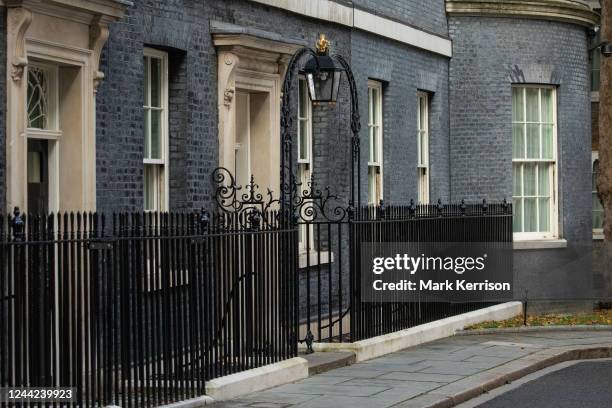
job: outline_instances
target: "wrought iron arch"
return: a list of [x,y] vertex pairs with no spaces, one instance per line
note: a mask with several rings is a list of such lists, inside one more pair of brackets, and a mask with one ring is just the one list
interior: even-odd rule
[[[293,124],[291,104],[293,92],[294,79],[303,58],[308,55],[317,58],[317,52],[310,48],[304,47],[294,54],[288,64],[282,88],[281,121],[281,140],[282,146],[280,175],[281,195],[279,200],[282,212],[294,215],[307,211],[318,210],[322,215],[326,215],[326,205],[329,200],[338,197],[330,193],[329,188],[324,188],[325,192],[315,187],[314,179],[310,182],[307,189],[301,190],[294,174],[292,128]],[[351,179],[349,207],[360,206],[361,187],[360,160],[360,146],[359,133],[361,129],[357,89],[356,83],[350,65],[343,56],[337,54],[332,57],[343,69],[348,82],[351,101]],[[328,213],[330,217],[338,218],[344,218],[348,213],[347,209],[336,207]],[[293,215],[287,219],[294,219]]]
[[359,110],[357,87],[350,65],[342,55],[333,55],[333,60],[343,69],[348,82],[351,101],[351,115],[350,126],[352,134],[351,141],[351,158],[350,196],[348,208],[340,206],[333,207],[330,203],[339,197],[331,193],[329,187],[321,189],[317,187],[314,178],[303,188],[294,175],[292,128],[293,124],[292,107],[293,85],[303,59],[307,56],[317,58],[317,52],[310,48],[304,47],[296,52],[288,63],[282,87],[281,113],[280,117],[281,135],[280,191],[277,197],[268,189],[266,193],[261,193],[252,175],[247,186],[236,185],[234,176],[226,168],[218,168],[213,171],[212,180],[215,185],[215,198],[217,206],[221,211],[229,213],[244,212],[249,214],[246,218],[258,217],[276,206],[280,209],[278,218],[279,224],[289,223],[294,227],[299,218],[306,214],[310,217],[320,215],[331,220],[342,220],[351,213],[355,206],[359,207],[361,194],[360,149],[359,133],[361,128]]

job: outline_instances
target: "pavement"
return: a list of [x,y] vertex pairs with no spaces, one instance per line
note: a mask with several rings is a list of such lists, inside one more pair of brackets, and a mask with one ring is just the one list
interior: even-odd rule
[[[528,331],[522,332],[455,336],[417,346],[364,362],[330,370],[295,383],[284,385],[233,400],[215,403],[216,407],[239,408],[374,408],[397,407],[406,408],[451,407],[546,367],[568,360],[612,357],[612,329],[588,331]],[[516,403],[512,408],[524,406]]]

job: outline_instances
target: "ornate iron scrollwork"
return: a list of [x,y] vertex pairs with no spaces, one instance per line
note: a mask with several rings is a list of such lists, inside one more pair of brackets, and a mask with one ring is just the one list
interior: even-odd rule
[[[280,206],[280,199],[273,194],[271,190],[267,189],[265,194],[261,192],[253,175],[246,186],[237,185],[235,178],[227,168],[219,167],[214,170],[212,177],[215,188],[215,200],[218,208],[222,214],[230,214],[238,219],[243,227],[247,226],[252,229],[258,229],[262,226],[278,225],[282,214],[279,210]],[[290,189],[293,202],[292,209],[293,215],[287,218],[295,223],[309,222],[321,219],[328,221],[338,222],[345,220],[348,216],[348,209],[341,205],[333,205],[340,198],[332,193],[329,187],[319,188],[313,174],[305,187],[295,181],[295,177],[291,177],[292,182],[284,188]],[[215,222],[216,227],[223,226],[223,216],[220,221]],[[276,219],[269,219],[271,214],[276,214]]]
[[[217,206],[221,213],[230,214],[234,217],[234,222],[238,222],[240,227],[258,230],[263,224],[269,227],[277,224],[278,220],[278,213],[274,213],[279,203],[279,199],[275,198],[271,190],[267,189],[266,194],[262,193],[252,174],[248,184],[244,186],[237,185],[235,178],[229,170],[222,167],[217,167],[212,174],[212,179],[215,186],[215,199]],[[221,216],[216,224],[217,227],[228,226],[226,221]],[[276,219],[270,219],[271,215],[276,215]]]
[[343,221],[348,215],[348,208],[341,205],[333,205],[333,202],[339,199],[338,195],[332,194],[329,186],[322,189],[318,187],[313,174],[307,184],[307,188],[300,190],[301,183],[295,183],[296,189],[300,192],[294,196],[294,204],[293,206],[298,222],[307,222],[314,221],[318,219],[324,219],[325,221],[338,222]]

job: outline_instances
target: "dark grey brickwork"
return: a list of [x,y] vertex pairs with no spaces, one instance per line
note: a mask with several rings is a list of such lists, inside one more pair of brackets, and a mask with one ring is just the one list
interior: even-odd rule
[[592,275],[582,262],[577,265],[576,260],[590,254],[589,247],[591,243],[591,219],[590,168],[591,164],[590,97],[586,31],[582,28],[571,24],[533,20],[463,17],[451,17],[449,21],[449,33],[453,40],[454,56],[450,63],[451,184],[452,200],[479,200],[485,197],[494,201],[512,197],[512,166],[511,83],[553,84],[557,86],[558,140],[558,176],[559,224],[561,235],[568,243],[568,249],[515,251],[515,296],[525,296],[541,310],[551,310],[550,300],[591,297]]
[[354,32],[352,37],[353,69],[359,89],[360,111],[362,119],[361,146],[362,201],[367,202],[368,127],[368,105],[367,80],[371,79],[383,82],[383,99],[384,199],[391,204],[404,204],[417,199],[417,90],[427,91],[430,95],[430,197],[432,201],[440,198],[446,202],[449,198],[448,151],[448,59],[426,52],[362,32]]
[[[137,210],[142,209],[142,177],[143,133],[141,108],[142,82],[142,51],[144,45],[170,50],[170,103],[172,112],[170,118],[170,186],[171,208],[176,211],[198,208],[210,202],[211,191],[210,174],[218,162],[217,103],[217,59],[209,27],[211,20],[220,21],[274,32],[313,44],[319,32],[326,32],[333,42],[334,51],[350,58],[350,31],[345,28],[243,0],[201,2],[186,0],[162,1],[138,0],[121,21],[112,25],[110,36],[102,57],[102,68],[107,75],[98,92],[97,165],[98,210],[120,209]],[[322,184],[328,184],[333,177],[338,194],[345,196],[348,192],[349,148],[347,89],[341,91],[342,99],[335,110],[317,108],[314,113],[315,169]]]
[[584,241],[590,238],[591,223],[589,209],[591,205],[590,186],[590,98],[586,31],[577,25],[547,21],[468,17],[451,17],[449,21],[449,33],[453,40],[454,55],[450,63],[451,183],[452,198],[501,200],[512,196],[512,175],[511,84],[519,82],[553,84],[558,85],[558,153],[560,216],[562,235],[570,241]]
[[428,31],[446,36],[447,34],[447,21],[445,11],[445,0],[353,0],[354,7],[365,10],[421,28]]

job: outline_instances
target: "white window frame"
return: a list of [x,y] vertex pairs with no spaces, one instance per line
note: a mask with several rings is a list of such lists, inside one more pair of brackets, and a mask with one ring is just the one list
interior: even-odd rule
[[[145,202],[145,195],[144,174],[146,165],[156,165],[161,168],[163,175],[163,180],[160,187],[162,196],[161,200],[158,195],[160,189],[156,189],[154,197],[155,208],[147,209],[147,211],[167,211],[169,207],[169,139],[168,116],[168,54],[163,51],[146,47],[144,49],[144,57],[153,58],[161,60],[161,86],[160,90],[161,106],[162,113],[161,118],[160,134],[161,140],[161,159],[151,159],[143,158],[143,207]],[[143,115],[153,107],[143,104]],[[150,70],[150,64],[143,68],[146,70]],[[146,98],[150,101],[150,95]],[[149,135],[144,135],[145,139]],[[151,78],[150,74],[146,77]],[[148,128],[151,129],[150,123]],[[148,88],[150,93],[150,85]]]
[[[28,69],[35,68],[45,71],[48,76],[48,119],[51,124],[47,129],[32,128],[28,127],[29,123],[29,114],[27,104],[27,89],[28,85],[26,85],[26,125],[28,136],[35,138],[50,139],[57,139],[61,134],[59,126],[59,66],[56,64],[44,62],[36,60],[29,63]],[[29,85],[29,72],[26,76]]]
[[[592,230],[594,239],[603,239],[603,228],[593,228]],[[593,176],[593,167],[595,163],[599,158],[599,156],[598,151],[592,151],[591,164],[591,171]],[[592,196],[598,192],[596,190],[592,190]],[[593,215],[593,207],[591,210],[591,214]]]
[[37,59],[31,59],[28,65],[27,69],[34,67],[43,70],[49,74],[48,83],[48,115],[51,120],[51,126],[47,129],[32,128],[28,127],[29,121],[29,115],[27,103],[27,90],[29,78],[29,74],[27,71],[24,76],[26,78],[25,105],[26,150],[27,148],[27,139],[44,139],[48,140],[48,169],[46,169],[48,176],[48,208],[49,214],[60,210],[59,203],[60,194],[59,187],[59,144],[61,140],[62,132],[60,128],[59,93],[59,67],[58,63],[41,61]]
[[[430,200],[430,169],[429,162],[430,158],[429,143],[429,97],[428,93],[421,91],[417,91],[417,152],[418,156],[417,160],[418,192],[418,202],[421,204],[429,204]],[[425,106],[424,119],[424,123],[421,123],[421,106]]]
[[[298,106],[298,125],[297,129],[298,139],[298,152],[297,154],[299,182],[301,183],[300,194],[305,190],[309,190],[309,184],[313,171],[313,159],[312,154],[313,150],[312,129],[312,104],[308,95],[307,99],[310,103],[305,107]],[[314,248],[313,225],[301,224],[299,227],[299,250],[304,253],[308,251],[313,252]],[[308,151],[305,159],[301,159],[301,138],[305,135],[301,135],[299,123],[305,120],[307,133],[306,136],[307,140],[306,144]],[[298,104],[301,104],[302,99],[301,90],[301,82],[306,83],[306,79],[301,75],[298,80]]]
[[[368,167],[368,204],[373,205],[379,205],[384,196],[384,181],[383,173],[384,165],[383,160],[384,156],[383,149],[384,145],[383,112],[383,89],[381,81],[368,80],[368,140],[369,146]],[[376,110],[377,123],[373,123],[370,108],[371,104],[375,104],[372,108]],[[375,143],[377,147],[376,150],[377,157],[371,157]],[[372,129],[377,129],[374,139],[371,137]],[[378,99],[374,100],[374,90],[377,90]],[[373,197],[372,189],[375,189],[377,196]],[[370,170],[375,170],[372,174]]]
[[[526,84],[518,84],[512,86],[512,88],[525,89],[531,88],[540,89],[550,89],[552,92],[552,135],[553,139],[552,144],[552,151],[553,155],[552,159],[516,159],[512,158],[513,165],[516,163],[551,163],[552,170],[549,175],[549,179],[551,207],[549,224],[551,230],[547,232],[513,232],[513,241],[551,240],[559,238],[558,179],[558,141],[557,96],[557,87],[550,85]],[[517,122],[527,125],[526,116],[527,103],[526,102],[526,91],[523,91],[523,122]],[[539,92],[538,100],[539,108],[539,122],[528,122],[531,123],[542,123],[542,116],[541,107],[542,101],[541,92]],[[540,126],[540,149],[541,151],[542,133]],[[539,224],[539,211],[536,211],[538,215],[537,223]],[[527,149],[527,142],[525,142],[525,149]],[[538,176],[535,177],[537,182]]]

